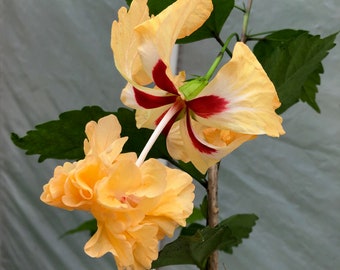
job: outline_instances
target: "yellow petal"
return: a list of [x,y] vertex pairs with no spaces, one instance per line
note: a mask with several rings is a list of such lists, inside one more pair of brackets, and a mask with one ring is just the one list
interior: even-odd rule
[[151,268],[151,264],[153,260],[157,259],[158,255],[158,241],[157,237],[158,227],[154,224],[143,224],[128,230],[128,233],[132,238],[134,242],[133,247],[133,254],[135,262],[134,265],[135,270],[141,269],[139,270],[149,269]]
[[98,228],[96,232],[85,245],[84,250],[89,256],[97,258],[102,256],[109,252],[113,254],[118,264],[128,266],[133,264],[132,250],[131,243],[128,242],[125,235],[121,234],[112,234],[107,228],[105,224],[98,222],[97,225]]
[[[171,129],[167,138],[167,148],[170,154],[173,158],[181,160],[185,162],[192,162],[197,169],[202,173],[206,173],[207,169],[218,162],[224,157],[229,154],[245,142],[255,138],[255,135],[243,134],[239,134],[225,130],[211,129],[191,119],[191,123],[193,131],[198,140],[203,144],[214,150],[212,153],[204,153],[195,147],[189,136],[186,122],[184,119],[175,123]],[[181,137],[181,140],[177,139]]]
[[[169,68],[170,64],[170,58],[174,44],[178,38],[182,38],[189,35],[200,27],[208,18],[213,8],[212,1],[210,0],[178,0],[164,10],[156,16],[136,27],[136,30],[141,36],[139,51],[141,55],[143,64],[149,75],[160,58]],[[171,70],[167,70],[168,77],[172,80]]]
[[164,231],[164,233],[171,237],[173,234],[175,227],[179,225],[184,226],[186,224],[185,220],[189,217],[193,210],[194,190],[194,186],[192,183],[192,178],[186,173],[180,170],[167,168],[166,182],[167,184],[165,192],[162,195],[159,202],[154,205],[153,209],[148,212],[148,218],[152,219],[156,222],[160,222],[160,226]]
[[[156,109],[144,109],[137,103],[132,85],[128,83],[122,92],[121,97],[122,102],[127,106],[131,108],[136,109],[136,118],[137,128],[145,127],[146,128],[154,129],[156,125],[156,120],[168,109],[173,105],[171,104],[167,105],[155,108]],[[153,89],[143,88],[143,92],[149,94],[153,96],[158,96],[162,97],[168,95],[168,92],[158,89]]]
[[197,97],[213,95],[218,96],[227,101],[226,110],[206,118],[195,115],[195,119],[204,125],[221,129],[227,129],[235,132],[254,135],[263,134],[276,137],[285,133],[282,127],[282,118],[274,110],[281,106],[274,86],[263,69],[261,65],[248,47],[243,42],[238,42],[235,46],[232,59],[220,69],[216,76]]
[[77,162],[76,166],[71,174],[69,174],[68,179],[64,186],[64,195],[62,198],[62,202],[66,205],[75,209],[84,210],[90,210],[94,194],[94,188],[97,182],[101,180],[105,175],[105,170],[103,170],[102,165],[99,159],[93,156],[90,158],[86,158],[85,160],[81,160]]
[[247,141],[253,139],[254,139],[258,136],[254,135],[250,135],[246,134],[238,133],[228,130],[222,130],[215,128],[203,128],[202,133],[206,141],[211,144],[220,147],[224,147],[232,144],[241,139],[241,141]]
[[98,124],[94,121],[90,121],[85,128],[85,132],[88,138],[84,142],[84,151],[86,155],[94,152],[99,154],[107,150],[108,147],[116,140],[120,138],[121,128],[120,124],[116,116],[112,115],[108,115],[98,120]]
[[144,85],[150,83],[151,79],[147,76],[142,67],[141,61],[137,52],[138,44],[138,37],[134,31],[136,26],[150,18],[149,15],[149,10],[147,6],[147,0],[133,0],[128,13],[125,7],[122,7],[118,12],[118,22],[114,21],[112,25],[111,38],[111,47],[113,51],[115,63],[116,67],[122,75],[127,81],[136,82],[137,84]]
[[97,184],[96,189],[97,199],[99,203],[107,207],[112,208],[119,210],[119,208],[123,209],[127,209],[133,207],[128,200],[127,196],[137,190],[141,186],[142,180],[141,174],[138,168],[133,161],[127,160],[121,160],[113,165],[108,176]]
[[153,197],[160,196],[164,191],[166,187],[167,183],[167,178],[166,180],[167,175],[166,168],[161,162],[155,159],[149,159],[140,166],[140,170],[142,174],[142,184],[138,190],[134,193],[139,196],[143,196],[151,198]]
[[62,201],[62,197],[65,195],[64,187],[69,175],[76,166],[76,163],[71,163],[67,162],[62,166],[57,166],[54,171],[54,176],[50,179],[49,183],[45,184],[43,188],[43,192],[40,197],[40,198],[43,202],[52,206],[63,208],[68,210],[72,210],[73,208],[64,204]]

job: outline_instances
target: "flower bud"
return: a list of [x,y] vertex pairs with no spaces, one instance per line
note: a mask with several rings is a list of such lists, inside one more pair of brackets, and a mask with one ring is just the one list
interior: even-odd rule
[[184,96],[186,100],[190,100],[194,98],[205,88],[208,83],[208,81],[206,78],[202,77],[198,77],[198,78],[188,81],[183,85],[179,88],[180,91]]

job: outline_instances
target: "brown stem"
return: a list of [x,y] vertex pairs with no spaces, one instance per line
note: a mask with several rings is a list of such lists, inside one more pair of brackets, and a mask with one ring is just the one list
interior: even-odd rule
[[[219,212],[218,203],[218,179],[219,163],[211,167],[208,171],[208,181],[207,196],[208,208],[207,225],[211,227],[215,227],[218,223],[218,216]],[[215,251],[210,255],[208,263],[206,269],[209,270],[217,270],[218,268],[218,251]]]

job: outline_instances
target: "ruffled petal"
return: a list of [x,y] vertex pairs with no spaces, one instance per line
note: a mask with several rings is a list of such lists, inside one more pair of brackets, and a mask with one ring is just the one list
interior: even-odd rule
[[129,11],[123,6],[118,12],[118,22],[114,21],[112,25],[111,36],[111,47],[114,55],[115,65],[124,78],[129,82],[141,85],[145,85],[151,82],[151,78],[147,75],[143,69],[140,57],[137,51],[139,42],[138,37],[134,30],[135,27],[141,23],[149,19],[149,10],[147,6],[147,0],[134,0],[131,4]]
[[186,220],[191,214],[193,210],[194,191],[195,187],[192,183],[192,179],[190,175],[180,170],[167,168],[166,173],[167,171],[167,184],[166,189],[159,202],[155,204],[152,210],[148,212],[148,216],[151,217],[156,218],[156,217],[160,218],[160,223],[162,223],[162,218],[167,218],[169,223],[169,224],[173,224],[172,230],[167,229],[164,233],[171,237],[174,231],[175,227],[179,225],[184,226],[186,225]]
[[57,166],[54,171],[54,175],[47,184],[43,185],[43,191],[40,197],[41,201],[52,206],[62,208],[68,210],[72,210],[73,208],[63,203],[62,198],[65,194],[64,187],[70,174],[75,168],[77,163],[76,162],[72,163],[66,161],[63,166]]
[[85,210],[89,210],[92,203],[94,191],[94,187],[97,181],[100,181],[105,175],[105,170],[102,169],[101,163],[96,157],[92,156],[91,157],[77,162],[77,165],[73,172],[69,174],[68,179],[64,186],[64,195],[62,199],[64,204],[75,209]]
[[[220,129],[228,129],[237,132],[247,134],[265,134],[276,137],[285,133],[282,127],[282,118],[274,110],[281,106],[274,86],[263,69],[261,65],[248,47],[244,43],[238,42],[235,46],[232,59],[220,69],[216,76],[196,98],[198,100],[207,98],[213,96],[215,101],[219,100],[218,104],[220,104],[217,110],[208,111],[208,106],[196,104],[197,112],[194,117],[198,121],[204,125],[214,127]],[[195,114],[195,109],[193,106],[193,111]],[[213,107],[215,102],[212,102]]]
[[167,182],[166,179],[167,174],[166,171],[166,167],[162,163],[155,159],[149,159],[140,166],[140,170],[142,175],[142,183],[138,190],[133,193],[136,195],[142,197],[146,197],[151,198],[162,195],[166,187]]
[[157,240],[158,226],[155,224],[143,224],[128,230],[128,234],[133,238],[134,242],[133,248],[134,264],[134,268],[132,269],[138,270],[151,269],[151,264],[153,260],[157,259],[158,255],[158,238]]
[[109,252],[113,254],[118,266],[122,267],[123,266],[129,266],[134,264],[134,259],[132,253],[132,249],[131,245],[129,241],[127,241],[126,236],[122,234],[112,234],[107,228],[105,223],[97,222],[98,228],[96,232],[85,245],[84,250],[86,253],[88,255],[95,258],[99,258]]
[[[160,59],[164,62],[168,68],[170,65],[170,58],[173,47],[177,39],[182,38],[189,35],[201,26],[208,18],[213,8],[211,0],[178,0],[171,5],[156,16],[136,27],[136,30],[141,37],[139,50],[145,70],[151,76],[154,68]],[[168,76],[172,82],[172,75],[169,67],[167,71]]]
[[[114,141],[120,138],[121,128],[120,124],[116,116],[112,115],[108,115],[98,120],[98,123],[94,121],[90,121],[86,126],[85,131],[87,138],[84,142],[84,149],[85,155],[92,153],[99,154],[105,152]],[[120,148],[119,152],[122,150]]]
[[106,207],[116,209],[114,210],[133,208],[132,202],[129,200],[128,195],[133,193],[137,189],[139,189],[142,184],[142,177],[139,169],[133,161],[127,160],[121,160],[113,165],[108,176],[103,180],[97,184],[96,189],[97,199],[100,204]]

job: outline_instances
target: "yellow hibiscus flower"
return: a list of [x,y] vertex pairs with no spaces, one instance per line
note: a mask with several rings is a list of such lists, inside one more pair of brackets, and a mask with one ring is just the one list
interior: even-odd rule
[[166,235],[171,237],[178,225],[185,226],[187,217],[191,214],[193,209],[194,189],[191,177],[186,173],[176,169],[171,169],[155,159],[149,159],[137,167],[136,162],[137,158],[135,153],[121,153],[124,144],[128,138],[120,138],[121,128],[116,116],[110,115],[100,119],[97,124],[94,120],[87,124],[86,129],[87,138],[84,143],[85,158],[74,163],[66,162],[63,166],[59,166],[55,169],[53,178],[44,186],[41,200],[50,205],[70,210],[83,210],[91,212],[97,221],[97,231],[85,245],[85,252],[92,257],[99,257],[108,252],[112,253],[119,269],[150,269],[152,261],[158,257],[158,242]]
[[[136,110],[137,127],[145,127],[153,129],[162,129],[167,136],[167,147],[171,157],[187,162],[191,161],[203,174],[211,166],[245,142],[261,134],[277,137],[285,133],[282,127],[282,118],[275,113],[280,104],[275,88],[260,64],[249,48],[243,43],[237,42],[234,48],[232,59],[221,68],[213,79],[208,84],[201,84],[198,80],[195,87],[201,91],[191,97],[185,93],[188,87],[192,87],[192,81],[185,82],[185,74],[182,70],[177,76],[172,73],[170,65],[170,56],[176,40],[189,35],[203,24],[209,16],[213,8],[211,0],[178,0],[156,16],[150,17],[146,0],[134,0],[131,5],[129,11],[122,7],[118,13],[118,21],[114,21],[112,27],[111,45],[113,52],[116,67],[128,83],[121,95],[122,103]],[[212,130],[214,130],[214,139],[212,139]],[[150,89],[150,84],[156,85]]]

